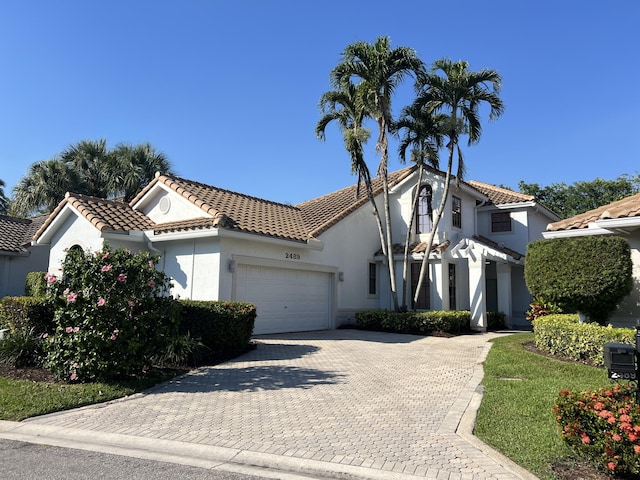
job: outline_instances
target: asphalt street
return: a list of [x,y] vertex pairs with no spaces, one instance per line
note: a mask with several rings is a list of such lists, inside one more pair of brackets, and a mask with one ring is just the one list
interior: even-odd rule
[[200,468],[190,466],[109,454],[0,439],[0,478],[5,480],[153,480],[263,480],[303,478],[279,472],[268,472],[269,476],[256,476],[250,474]]

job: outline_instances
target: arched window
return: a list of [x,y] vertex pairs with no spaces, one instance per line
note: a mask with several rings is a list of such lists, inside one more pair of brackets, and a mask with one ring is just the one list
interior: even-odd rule
[[416,215],[416,233],[421,234],[430,232],[432,228],[432,189],[430,185],[424,185],[420,187]]

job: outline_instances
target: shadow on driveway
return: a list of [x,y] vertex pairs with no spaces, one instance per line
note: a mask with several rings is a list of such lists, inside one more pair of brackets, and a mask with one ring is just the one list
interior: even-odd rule
[[233,392],[290,389],[308,389],[320,385],[343,383],[345,375],[327,371],[289,366],[252,366],[241,368],[205,368],[181,378],[172,381],[147,393],[163,393],[163,389],[171,392],[192,393],[205,393],[217,391],[226,391]]

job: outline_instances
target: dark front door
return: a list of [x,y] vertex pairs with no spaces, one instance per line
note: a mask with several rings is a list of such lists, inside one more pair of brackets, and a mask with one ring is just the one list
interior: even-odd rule
[[[424,280],[419,293],[418,301],[413,303],[414,309],[426,310],[430,310],[430,281],[427,274]],[[419,277],[421,265],[420,263],[411,263],[411,289],[412,299],[415,298],[416,289]]]

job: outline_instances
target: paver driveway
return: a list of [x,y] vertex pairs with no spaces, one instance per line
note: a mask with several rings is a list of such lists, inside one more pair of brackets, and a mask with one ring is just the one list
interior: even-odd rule
[[256,350],[224,364],[200,369],[139,395],[106,404],[30,419],[29,425],[54,426],[106,434],[116,434],[196,446],[211,446],[234,454],[232,460],[268,465],[270,460],[279,459],[277,467],[318,475],[375,478],[399,478],[411,476],[452,479],[495,479],[522,478],[455,433],[461,418],[473,395],[489,345],[487,341],[498,334],[478,334],[452,338],[422,337],[351,330],[330,331],[261,336]]

